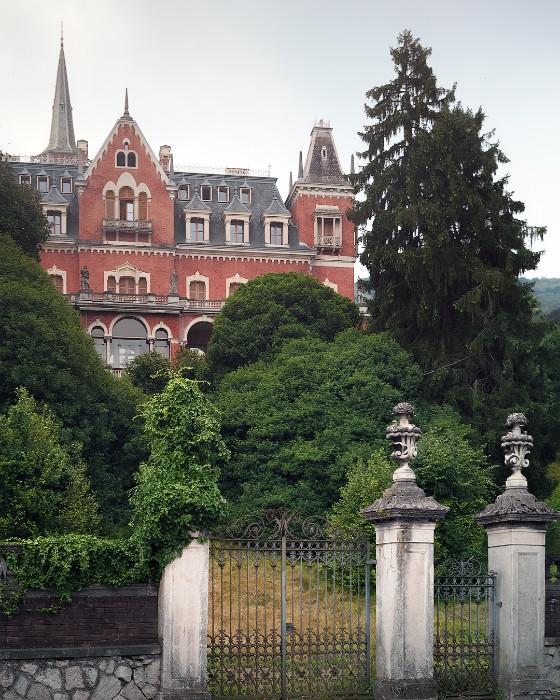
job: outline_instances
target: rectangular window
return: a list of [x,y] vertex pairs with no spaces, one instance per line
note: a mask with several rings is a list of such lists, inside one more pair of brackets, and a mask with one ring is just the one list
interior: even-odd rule
[[241,203],[246,204],[250,204],[251,202],[251,189],[249,188],[241,188],[240,191],[240,197]]
[[72,178],[67,177],[63,177],[62,179],[61,177],[61,193],[64,194],[68,194],[72,193]]
[[178,191],[178,200],[183,201],[187,201],[189,198],[189,186],[188,184],[186,185],[180,185]]
[[119,294],[135,294],[135,281],[133,277],[121,277],[119,281]]
[[20,175],[20,184],[23,185],[31,185],[31,176],[29,175]]
[[201,188],[201,197],[202,201],[207,202],[212,201],[212,187],[208,185],[202,185]]
[[270,225],[270,245],[283,245],[283,224],[278,222],[272,222]]
[[61,275],[51,275],[50,277],[55,287],[60,293],[64,293],[63,284],[63,279]]
[[38,176],[37,179],[37,188],[39,192],[44,193],[48,192],[48,177],[46,176]]
[[196,300],[204,300],[206,297],[206,286],[205,282],[201,281],[191,281],[189,285],[189,298]]
[[229,202],[229,187],[225,186],[219,186],[218,189],[218,202],[221,203],[225,203]]
[[232,221],[230,225],[230,243],[244,243],[243,229],[244,231],[244,222],[240,221]]
[[144,277],[140,277],[138,281],[138,294],[144,295],[147,294],[147,279]]
[[116,293],[116,280],[114,276],[109,276],[107,279],[107,287],[106,292]]
[[204,242],[204,219],[191,219],[190,226],[190,240],[194,242]]
[[47,217],[49,224],[51,228],[51,233],[55,235],[59,235],[62,233],[61,226],[62,218],[60,212],[51,211],[47,211]]

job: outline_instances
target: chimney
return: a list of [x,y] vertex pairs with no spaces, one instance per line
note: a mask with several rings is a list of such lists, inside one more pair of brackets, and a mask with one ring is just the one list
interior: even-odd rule
[[168,145],[161,145],[159,151],[159,159],[162,166],[165,171],[169,173],[172,158],[171,147]]
[[81,151],[83,155],[83,160],[86,161],[88,160],[88,141],[82,139],[77,141],[77,147],[78,151]]

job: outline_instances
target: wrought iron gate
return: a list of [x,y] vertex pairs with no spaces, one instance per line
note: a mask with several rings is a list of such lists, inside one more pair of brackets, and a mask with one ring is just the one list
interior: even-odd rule
[[480,563],[471,559],[461,562],[455,562],[444,566],[435,580],[434,677],[440,693],[448,696],[469,694],[478,697],[494,697],[494,640],[495,618],[494,588],[495,574],[485,571]]
[[208,688],[213,698],[291,698],[321,696],[360,696],[369,687],[371,647],[370,628],[370,541],[358,536],[341,540],[326,530],[324,519],[316,517],[303,517],[280,510],[267,513],[256,521],[246,518],[210,539],[210,571],[208,657]]

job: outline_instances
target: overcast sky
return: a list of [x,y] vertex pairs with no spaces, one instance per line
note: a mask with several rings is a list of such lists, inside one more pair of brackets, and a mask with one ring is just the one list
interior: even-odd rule
[[60,23],[64,22],[64,42],[76,137],[88,139],[92,158],[123,111],[125,86],[129,92],[130,110],[156,154],[161,144],[170,144],[177,165],[244,167],[269,170],[277,178],[281,194],[286,197],[290,170],[296,178],[299,150],[306,156],[311,128],[317,119],[330,120],[343,169],[349,169],[350,154],[363,148],[357,133],[364,125],[365,91],[393,79],[389,48],[403,29],[408,29],[433,51],[430,62],[440,85],[447,88],[457,81],[457,98],[473,110],[481,106],[510,163],[505,167],[514,196],[525,203],[528,224],[548,226],[539,276],[560,277],[560,230],[558,211],[560,149],[558,131],[560,108],[560,1],[549,0],[265,0],[0,0],[0,82],[3,98],[0,113],[0,150],[14,154],[36,154],[48,146],[59,47]]

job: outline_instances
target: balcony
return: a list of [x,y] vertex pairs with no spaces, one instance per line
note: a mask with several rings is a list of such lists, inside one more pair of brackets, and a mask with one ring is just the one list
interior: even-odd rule
[[[221,310],[224,304],[224,300],[201,300],[182,298],[175,294],[161,295],[152,293],[144,294],[124,294],[109,292],[98,292],[88,289],[72,294],[65,295],[69,302],[78,308],[85,309],[93,307],[116,310],[126,308],[131,310],[135,307],[145,306],[149,310],[153,309],[165,313],[190,312],[198,312],[210,314],[216,314]],[[139,311],[142,309],[133,309]]]
[[316,247],[319,249],[340,250],[342,243],[342,236],[322,236],[317,239]]
[[127,220],[103,219],[102,227],[104,242],[109,244],[130,243],[147,245],[151,243],[152,221],[136,220]]

